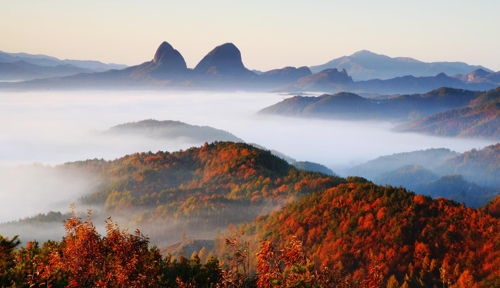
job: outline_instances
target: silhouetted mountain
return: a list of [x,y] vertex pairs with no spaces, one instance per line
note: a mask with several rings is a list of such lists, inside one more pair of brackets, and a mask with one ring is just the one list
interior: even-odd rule
[[189,72],[185,61],[182,55],[167,42],[163,42],[158,48],[152,61],[144,63],[136,67],[131,73],[131,77],[135,79],[144,79],[153,78],[159,80],[182,77]]
[[376,54],[366,50],[362,50],[349,56],[344,56],[330,61],[324,64],[310,67],[311,71],[315,73],[319,72],[325,69],[337,68],[338,69],[346,69],[347,73],[353,77],[356,81],[374,79],[388,79],[408,75],[412,75],[417,77],[422,76],[432,76],[440,73],[444,73],[448,75],[465,74],[477,69],[482,69],[492,71],[481,66],[474,66],[459,62],[437,62],[429,63],[423,62],[407,57],[399,57],[393,58],[380,54]]
[[233,77],[255,77],[256,74],[244,67],[239,49],[233,43],[226,43],[216,47],[205,56],[196,66],[193,70],[196,74],[228,76]]
[[181,54],[165,41],[157,49],[152,60],[136,66],[132,66],[121,70],[110,70],[103,72],[89,73],[70,76],[46,79],[28,81],[20,83],[4,83],[6,88],[17,89],[120,89],[138,89],[157,88],[168,86],[175,88],[182,87],[190,84],[185,82],[191,71],[186,68],[186,64]]
[[429,135],[455,137],[478,138],[500,139],[500,88],[486,92],[475,99],[471,101],[471,105],[463,108],[450,110],[426,117],[415,122],[401,125],[395,128],[395,131],[404,132],[415,132]]
[[260,73],[258,79],[265,83],[270,83],[273,85],[280,85],[297,81],[300,78],[308,76],[312,74],[308,67],[303,66],[298,68],[292,67],[287,67],[280,69],[276,69]]
[[496,85],[500,85],[500,70],[499,72],[495,72],[487,71],[482,69],[478,69],[464,75],[460,74],[454,75],[453,77],[458,79],[465,83],[491,83]]
[[106,131],[99,133],[100,135],[129,136],[140,136],[157,139],[182,139],[191,142],[206,142],[223,141],[244,142],[243,140],[228,132],[207,126],[202,126],[190,125],[182,122],[165,120],[166,121],[161,121],[150,119],[141,121],[127,123],[115,126]]
[[487,90],[499,86],[491,82],[471,83],[465,83],[456,78],[449,77],[442,73],[431,77],[423,77],[407,76],[394,78],[387,80],[374,80],[354,82],[345,69],[340,70],[336,68],[326,69],[312,75],[307,67],[294,68],[287,67],[266,72],[259,75],[245,68],[242,61],[241,53],[233,43],[227,43],[216,47],[211,51],[198,63],[194,69],[188,69],[183,56],[167,42],[163,42],[157,50],[152,61],[120,70],[110,70],[100,73],[94,73],[49,79],[29,81],[18,83],[0,83],[0,89],[24,90],[29,89],[141,89],[204,90],[222,90],[227,91],[236,90],[302,92],[307,91],[339,92],[387,94],[420,93],[445,86],[458,89],[479,90]]
[[497,87],[498,85],[487,83],[464,83],[457,79],[450,77],[443,73],[440,73],[435,76],[417,77],[409,75],[409,76],[398,77],[386,80],[377,80],[379,79],[355,82],[355,84],[351,91],[367,91],[375,93],[383,93],[387,94],[400,93],[421,93],[442,87],[448,87],[457,89],[476,90],[489,90]]
[[11,63],[15,62],[22,61],[32,64],[42,66],[53,66],[66,65],[68,64],[79,68],[88,69],[97,72],[101,72],[106,71],[112,69],[123,69],[127,67],[127,65],[119,64],[112,64],[114,63],[106,64],[98,61],[88,60],[61,60],[57,58],[45,55],[36,55],[24,53],[8,53],[0,51],[0,62]]
[[385,99],[372,99],[364,98],[356,94],[343,92],[332,95],[327,94],[316,97],[307,97],[297,96],[283,100],[283,101],[263,109],[258,113],[265,114],[270,114],[286,116],[332,118],[339,119],[360,120],[373,119],[399,121],[406,121],[422,117],[450,109],[464,106],[482,93],[458,89],[445,88],[441,88],[424,94],[399,95]]
[[385,80],[375,79],[371,80],[354,82],[344,69],[340,72],[336,68],[325,70],[299,79],[295,82],[276,89],[276,91],[294,92],[309,91],[338,92],[342,91],[346,92],[361,93],[395,94],[408,93],[421,93],[442,87],[448,87],[457,89],[480,90],[486,90],[496,88],[498,85],[491,83],[464,83],[458,79],[449,77],[442,72],[435,76],[424,77],[406,76],[393,78]]

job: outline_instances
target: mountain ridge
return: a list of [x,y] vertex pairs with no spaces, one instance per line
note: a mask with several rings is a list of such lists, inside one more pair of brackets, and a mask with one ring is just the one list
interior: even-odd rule
[[488,91],[475,99],[471,100],[469,104],[465,107],[453,109],[428,116],[411,123],[403,124],[393,129],[398,132],[414,132],[437,136],[472,138],[500,139],[500,88]]
[[329,61],[323,64],[314,66],[310,66],[311,72],[315,73],[331,68],[346,69],[349,74],[357,81],[361,80],[378,79],[384,80],[405,75],[412,75],[416,77],[421,76],[432,76],[440,73],[444,73],[449,75],[462,74],[466,74],[478,69],[483,69],[493,73],[493,71],[482,66],[475,65],[471,65],[461,62],[433,62],[427,63],[408,57],[396,57],[392,58],[388,56],[371,52],[367,50],[361,50],[349,56],[343,56]]
[[423,94],[413,94],[397,95],[383,99],[372,99],[362,97],[355,93],[341,92],[334,94],[326,94],[316,97],[295,96],[284,100],[268,107],[262,109],[258,113],[262,115],[266,114],[296,117],[310,117],[355,120],[387,120],[397,122],[407,122],[437,113],[456,108],[462,108],[482,94],[480,92],[442,87]]
[[[227,43],[217,46],[206,54],[193,69],[187,68],[182,54],[165,41],[157,48],[153,60],[119,70],[108,70],[104,72],[99,72],[15,83],[1,83],[0,89],[19,90],[46,89],[129,89],[133,88],[142,89],[199,90],[248,91],[268,91],[283,92],[320,91],[332,93],[343,91],[357,93],[399,94],[404,93],[421,93],[444,86],[460,89],[475,90],[488,90],[499,86],[492,81],[474,82],[463,82],[460,77],[450,77],[442,72],[437,73],[432,76],[400,76],[405,71],[400,71],[397,77],[385,80],[375,79],[364,81],[355,81],[346,69],[331,68],[313,74],[308,67],[286,67],[259,73],[253,72],[244,66],[240,50],[232,43]],[[358,53],[357,57],[366,57],[365,53]],[[407,62],[414,62],[408,58],[400,61]]]

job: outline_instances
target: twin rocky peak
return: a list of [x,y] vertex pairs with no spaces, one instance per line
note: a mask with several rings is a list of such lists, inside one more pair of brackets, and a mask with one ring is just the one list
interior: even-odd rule
[[233,43],[226,43],[216,47],[212,50],[192,69],[188,68],[184,59],[180,52],[172,47],[169,43],[163,42],[158,48],[152,61],[141,64],[132,72],[134,78],[152,77],[158,79],[164,78],[169,79],[177,77],[194,76],[208,76],[227,77],[243,79],[248,78],[258,78],[263,81],[274,82],[272,83],[294,81],[300,78],[311,75],[311,70],[307,67],[286,67],[281,69],[277,69],[258,74],[246,68],[243,63],[240,50]]

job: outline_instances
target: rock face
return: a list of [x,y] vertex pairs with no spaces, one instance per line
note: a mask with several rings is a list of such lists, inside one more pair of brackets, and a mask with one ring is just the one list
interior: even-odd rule
[[187,70],[187,66],[185,61],[181,54],[176,50],[167,42],[163,42],[158,48],[153,59],[153,63],[159,66],[164,70],[173,71],[171,72],[178,71],[183,71]]
[[244,67],[239,49],[233,43],[226,43],[216,47],[211,51],[198,63],[194,69],[196,74],[215,75],[232,76],[236,77],[249,76],[255,76],[257,75]]
[[175,77],[181,76],[187,73],[188,71],[186,63],[182,55],[176,50],[167,42],[163,42],[158,48],[156,52],[152,61],[139,65],[131,74],[132,78],[138,79],[142,78],[146,78],[153,77],[151,78],[161,79],[174,76]]

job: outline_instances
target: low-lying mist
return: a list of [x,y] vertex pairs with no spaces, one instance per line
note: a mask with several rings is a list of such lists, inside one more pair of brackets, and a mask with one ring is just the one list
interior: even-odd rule
[[94,182],[90,174],[81,172],[57,169],[52,167],[39,164],[32,164],[13,167],[0,167],[0,222],[15,220],[35,215],[39,213],[46,213],[50,211],[68,211],[70,203],[75,201],[79,197],[90,191]]
[[492,144],[492,141],[430,137],[413,134],[401,134],[390,132],[393,124],[381,122],[351,122],[259,116],[256,112],[283,99],[282,95],[266,93],[204,93],[133,91],[123,92],[95,91],[79,92],[0,93],[0,195],[0,222],[15,220],[51,210],[66,212],[70,202],[75,201],[88,191],[88,175],[61,175],[44,166],[61,164],[66,162],[98,158],[110,160],[137,152],[175,151],[203,144],[181,139],[154,139],[143,137],[100,137],[90,131],[104,131],[115,125],[147,119],[182,121],[191,125],[208,126],[227,131],[249,143],[256,143],[270,149],[274,149],[301,161],[310,161],[322,164],[336,171],[383,155],[432,148],[447,148],[460,152]]

